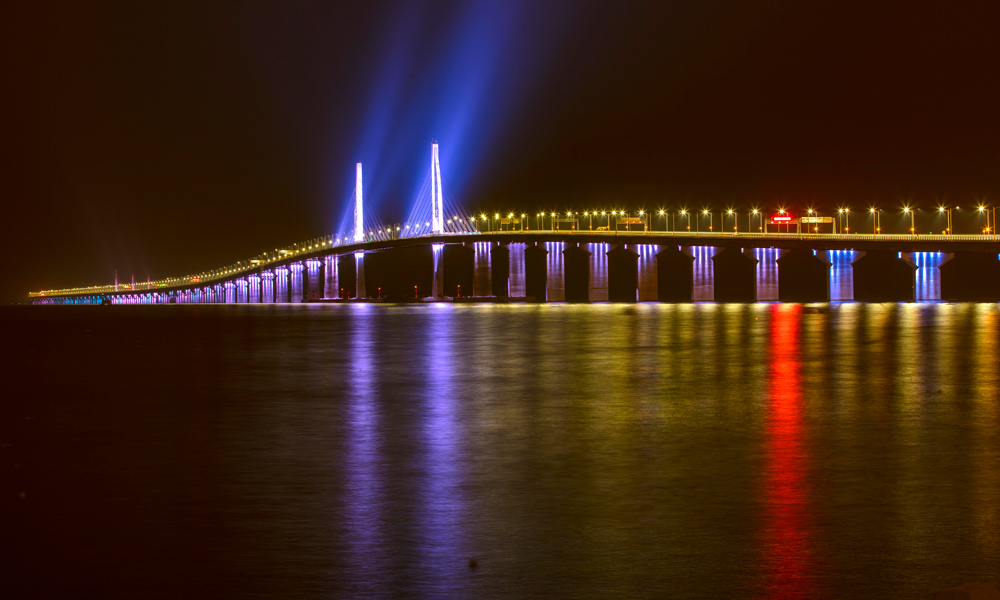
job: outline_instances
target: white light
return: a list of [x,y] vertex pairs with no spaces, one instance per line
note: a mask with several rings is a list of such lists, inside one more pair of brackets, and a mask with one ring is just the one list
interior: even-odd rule
[[441,187],[441,179],[439,159],[439,149],[437,143],[432,143],[432,186],[431,190],[432,198],[432,223],[433,221],[432,233],[442,233],[444,229],[443,214],[443,195]]
[[362,242],[364,238],[363,229],[363,200],[362,167],[362,163],[358,162],[356,169],[356,192],[355,229],[354,242]]

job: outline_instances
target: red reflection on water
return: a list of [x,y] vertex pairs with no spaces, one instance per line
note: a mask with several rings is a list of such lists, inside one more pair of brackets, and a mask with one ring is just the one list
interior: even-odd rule
[[816,574],[811,509],[811,487],[807,477],[809,459],[804,428],[799,335],[801,305],[773,305],[770,329],[769,401],[764,448],[765,476],[763,491],[764,522],[763,541],[763,562],[764,586],[768,598],[817,597],[819,591],[815,587]]

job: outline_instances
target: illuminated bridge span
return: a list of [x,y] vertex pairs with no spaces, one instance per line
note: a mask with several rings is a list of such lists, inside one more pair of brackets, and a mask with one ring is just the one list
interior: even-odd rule
[[361,164],[357,165],[351,222],[346,231],[276,250],[217,270],[175,279],[30,293],[34,304],[280,303],[322,301],[511,300],[583,302],[690,301],[704,300],[747,302],[766,300],[821,302],[833,300],[908,301],[923,299],[1000,301],[1000,238],[994,235],[893,235],[556,230],[479,232],[475,219],[444,200],[437,143],[433,145],[426,197],[418,201],[408,225],[386,225],[365,216]]

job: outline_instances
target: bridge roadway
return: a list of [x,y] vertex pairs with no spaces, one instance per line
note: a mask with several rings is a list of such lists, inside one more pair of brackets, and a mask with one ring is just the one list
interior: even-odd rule
[[[850,250],[863,252],[879,260],[861,269],[860,281],[855,283],[855,299],[882,300],[913,300],[913,282],[912,264],[898,258],[898,253],[938,252],[952,255],[942,269],[942,297],[951,294],[956,299],[1000,300],[1000,283],[986,285],[967,280],[1000,281],[1000,235],[951,235],[787,234],[646,231],[642,232],[539,230],[439,234],[336,245],[330,237],[305,245],[297,245],[294,251],[239,263],[237,267],[200,275],[147,284],[104,286],[30,293],[35,303],[74,303],[73,297],[87,297],[90,304],[98,300],[132,298],[137,303],[176,302],[179,293],[245,284],[248,277],[258,279],[281,272],[308,271],[307,265],[314,264],[324,274],[340,258],[362,253],[377,255],[386,252],[433,248],[433,281],[428,295],[443,296],[441,268],[449,261],[438,255],[440,245],[473,247],[486,242],[491,248],[519,244],[534,245],[558,243],[569,249],[578,245],[607,244],[609,248],[661,247],[672,251],[656,268],[661,281],[657,285],[660,300],[682,301],[690,299],[690,266],[677,247],[714,247],[724,250],[714,258],[716,300],[755,301],[756,293],[749,293],[748,272],[757,261],[741,249],[772,248],[791,251],[792,260],[779,259],[779,272],[784,273],[785,293],[778,291],[782,300],[820,301],[829,299],[829,264],[819,258],[805,259],[815,251]],[[632,253],[617,261],[609,251],[609,298],[634,301],[636,288]],[[342,294],[348,297],[375,295],[364,286],[363,260],[354,276],[358,281]],[[223,302],[230,296],[198,291],[198,301]],[[481,261],[474,258],[464,261],[460,271],[474,270]],[[859,295],[857,285],[865,286],[866,269],[872,273],[869,289]],[[493,284],[488,295],[504,295],[503,287]],[[461,295],[461,288],[452,282],[450,296]],[[524,268],[530,280],[532,268],[526,257]],[[616,280],[615,272],[625,272],[625,283]],[[567,271],[572,269],[573,258],[567,254]],[[544,283],[540,293],[536,280],[535,295],[545,295]],[[825,273],[826,291],[822,287],[820,272]],[[739,281],[738,289],[727,290],[733,281]],[[257,281],[259,295],[263,296],[263,283]],[[459,278],[466,282],[471,276],[463,272]],[[346,263],[340,262],[331,268],[335,272]],[[611,288],[624,286],[624,295]],[[798,280],[814,283],[793,286]],[[535,271],[546,268],[535,261]],[[680,286],[665,285],[667,278]],[[325,290],[320,288],[318,299],[323,299]],[[464,295],[477,286],[472,282]],[[855,278],[859,280],[858,267],[855,263]],[[567,274],[567,291],[572,277]]]

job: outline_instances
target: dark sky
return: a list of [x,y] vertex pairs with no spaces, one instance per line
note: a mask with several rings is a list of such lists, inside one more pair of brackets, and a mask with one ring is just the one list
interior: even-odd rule
[[[883,228],[902,227],[897,207],[1000,201],[1000,3],[832,2],[547,2],[261,3],[4,3],[0,9],[0,75],[3,79],[0,170],[4,217],[2,300],[17,301],[33,290],[111,282],[116,267],[121,279],[182,275],[221,265],[278,246],[336,231],[344,215],[357,161],[364,162],[369,205],[386,222],[405,221],[428,166],[431,139],[441,142],[444,177],[456,201],[472,210],[706,206],[884,207]],[[929,210],[919,217],[935,227]]]

